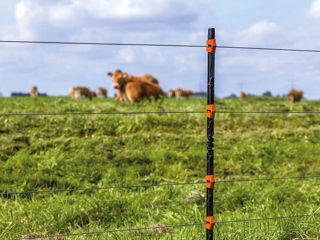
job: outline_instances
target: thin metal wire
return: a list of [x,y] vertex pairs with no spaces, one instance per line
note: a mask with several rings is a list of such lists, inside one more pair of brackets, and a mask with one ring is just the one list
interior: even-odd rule
[[[103,231],[89,232],[77,233],[65,234],[49,235],[45,236],[29,237],[15,238],[9,240],[16,240],[37,239],[53,238],[68,237],[75,236],[88,235],[92,235],[108,233],[126,232],[129,231],[143,231],[157,229],[183,227],[200,226],[206,224],[204,223],[194,223],[190,224],[175,225],[159,226],[150,227],[138,228],[133,228],[123,229],[109,230]],[[303,215],[288,216],[270,217],[263,218],[247,219],[234,220],[226,221],[218,221],[214,222],[217,224],[234,223],[244,222],[257,221],[271,220],[284,219],[296,218],[307,217],[320,216],[320,214],[305,214]]]
[[296,112],[298,111],[292,112],[274,111],[236,111],[223,110],[219,111],[216,111],[216,113],[221,113],[226,114],[224,113],[237,114],[320,114],[320,111],[316,111],[308,112],[309,111],[301,112]]
[[320,214],[316,214],[316,213],[314,214],[307,214],[301,215],[287,216],[269,217],[263,218],[245,219],[236,220],[224,221],[218,221],[216,222],[217,224],[232,223],[244,222],[257,221],[273,220],[280,219],[287,219],[294,218],[307,217],[320,216]]
[[[129,115],[150,114],[203,114],[207,112],[205,111],[163,111],[159,112],[155,111],[146,111],[142,112],[82,112],[54,113],[0,113],[0,117],[21,116],[50,116],[71,115]],[[233,114],[320,114],[320,112],[316,111],[308,112],[290,112],[268,111],[233,111],[224,110],[220,111],[216,111],[216,113],[220,114],[224,114],[228,113]]]
[[120,186],[108,186],[104,187],[84,188],[78,188],[66,189],[48,190],[44,190],[36,191],[38,190],[19,192],[14,192],[0,193],[0,196],[16,195],[25,194],[31,194],[44,193],[63,192],[82,191],[102,190],[111,189],[121,189],[140,188],[159,187],[165,186],[169,186],[188,185],[192,185],[203,184],[206,182],[196,182],[192,183],[186,182],[184,183],[170,183],[160,184],[140,185]]
[[91,235],[109,233],[125,232],[130,231],[143,231],[157,229],[169,228],[184,227],[196,226],[203,225],[203,223],[193,223],[191,224],[172,225],[164,226],[158,226],[150,227],[136,228],[122,229],[110,230],[102,231],[90,232],[78,233],[64,234],[52,235],[33,237],[29,237],[17,238],[9,239],[12,240],[16,240],[35,239],[54,238],[65,237],[76,236],[87,235]]
[[219,45],[221,46],[217,46],[217,48],[232,49],[236,49],[253,50],[257,50],[274,51],[279,51],[296,52],[303,52],[316,53],[320,53],[320,50],[314,49],[303,49],[285,48],[275,48],[259,47],[255,47],[237,46],[225,46]]
[[6,117],[11,116],[50,116],[69,115],[129,115],[148,114],[188,114],[207,113],[204,111],[164,111],[160,112],[154,111],[145,111],[143,112],[77,112],[71,113],[73,112],[63,113],[9,113],[5,114],[5,113],[0,114],[0,118],[2,116]]
[[[190,185],[194,185],[203,184],[208,183],[204,181],[202,182],[195,182],[173,183],[155,184],[145,185],[141,185],[119,186],[108,186],[104,187],[82,188],[63,189],[51,190],[36,190],[20,192],[12,192],[0,193],[0,196],[19,195],[30,194],[49,193],[62,192],[83,191],[103,190],[112,189],[120,189],[141,188],[159,187],[168,186]],[[316,178],[320,178],[320,175],[316,176],[307,176],[285,177],[266,178],[246,179],[238,179],[222,180],[218,180],[214,183],[228,183],[241,182],[262,181],[282,180],[305,179]]]
[[183,47],[200,48],[207,47],[207,45],[202,45],[182,44],[160,44],[154,43],[156,44],[150,43],[125,43],[105,42],[77,42],[57,41],[35,41],[15,40],[0,40],[0,43],[7,43],[28,44],[47,44],[68,45],[90,45],[111,46],[138,46],[159,47]]
[[[17,40],[0,40],[0,43],[4,43],[27,44],[46,44],[69,45],[89,45],[112,46],[137,46],[160,47],[180,47],[203,48],[208,46],[208,45],[186,44],[169,44],[147,43],[127,43],[105,42],[80,42],[58,41],[37,41]],[[278,48],[258,47],[236,46],[235,46],[218,45],[217,48],[228,49],[233,49],[256,50],[279,51],[299,52],[320,53],[320,50],[314,49],[305,49],[283,48]]]
[[287,177],[283,177],[265,178],[247,179],[240,179],[222,180],[216,181],[216,183],[225,183],[242,182],[260,181],[264,181],[281,180],[286,180],[301,179],[318,178],[320,178],[320,175],[316,176],[305,176]]

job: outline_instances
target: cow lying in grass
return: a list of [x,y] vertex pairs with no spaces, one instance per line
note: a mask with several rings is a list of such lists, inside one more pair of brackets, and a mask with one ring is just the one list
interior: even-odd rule
[[32,86],[30,90],[30,96],[33,97],[37,97],[38,95],[38,90],[36,86]]
[[296,102],[302,101],[300,100],[302,99],[304,92],[300,90],[298,90],[293,89],[288,93],[287,98],[287,99],[290,104],[294,104]]
[[164,94],[160,87],[159,88],[158,81],[152,75],[148,74],[141,76],[136,77],[130,74],[124,73],[123,74],[121,70],[117,70],[113,73],[109,72],[108,75],[113,78],[113,86],[116,90],[117,95],[116,100],[124,102],[122,101],[138,102],[144,99],[148,99],[150,100],[153,98],[158,99],[164,96]]
[[182,97],[184,97],[188,98],[194,94],[194,92],[190,90],[178,88],[179,89],[173,90],[169,90],[168,93],[168,97],[171,98],[176,97],[174,98],[178,99]]
[[105,88],[99,87],[96,91],[96,96],[98,97],[102,97],[107,98],[107,89]]
[[89,88],[82,86],[79,86],[75,87],[71,87],[69,91],[68,97],[71,98],[77,99],[80,98],[88,98],[89,100],[93,100],[91,99],[95,96],[93,96],[93,92],[91,92]]

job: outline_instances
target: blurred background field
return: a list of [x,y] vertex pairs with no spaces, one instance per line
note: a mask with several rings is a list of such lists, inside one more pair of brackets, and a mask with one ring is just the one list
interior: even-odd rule
[[[85,187],[94,187],[204,181],[206,173],[206,119],[204,114],[150,114],[146,115],[90,115],[68,116],[0,116],[0,192],[59,189]],[[86,232],[142,227],[174,225],[203,222],[205,214],[205,186],[195,185],[106,190],[0,196],[0,239]],[[320,114],[221,114],[217,113],[215,127],[215,170],[216,180],[271,177],[320,175]],[[320,179],[293,180],[229,183],[217,183],[215,187],[215,209],[217,221],[279,216],[320,213]],[[0,113],[89,112],[167,111],[204,111],[205,99],[166,99],[151,103],[147,101],[135,104],[116,102],[112,99],[75,100],[55,97],[41,97],[35,98],[0,98]],[[320,229],[320,217],[274,220],[245,223],[217,224],[215,232],[217,239],[319,239]],[[290,107],[284,98],[248,97],[242,101],[236,98],[216,100],[217,110],[266,111],[320,111],[320,101],[305,100]],[[165,229],[62,238],[70,239],[203,239],[205,232],[204,225],[184,228]]]

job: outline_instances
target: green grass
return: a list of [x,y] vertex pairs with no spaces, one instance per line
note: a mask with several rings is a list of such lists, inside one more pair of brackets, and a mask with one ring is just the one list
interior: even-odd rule
[[[0,192],[62,189],[67,188],[112,186],[203,181],[206,174],[206,119],[204,114],[150,114],[146,115],[92,115],[70,116],[26,116],[0,117]],[[203,222],[205,214],[205,186],[193,185],[90,191],[82,191],[0,196],[0,239],[87,232]],[[215,174],[217,180],[228,179],[320,175],[320,115],[282,115],[272,114],[262,115],[216,114],[215,131]],[[216,183],[215,188],[215,221],[320,213],[320,179],[306,179],[231,183]],[[40,98],[35,99],[27,98],[0,98],[0,113],[76,112],[153,111],[203,111],[205,99],[176,100],[170,99],[151,103],[147,101],[138,104],[118,103],[111,99],[95,99],[91,102],[84,99],[74,100],[63,98]],[[215,239],[320,239],[320,217],[303,218],[219,224],[215,226]],[[216,100],[217,110],[273,111],[320,111],[320,102],[304,100],[290,108],[284,99],[257,98],[247,98],[244,102],[237,99],[220,99]],[[196,226],[147,231],[110,233],[96,235],[67,237],[62,239],[205,239],[205,226]]]

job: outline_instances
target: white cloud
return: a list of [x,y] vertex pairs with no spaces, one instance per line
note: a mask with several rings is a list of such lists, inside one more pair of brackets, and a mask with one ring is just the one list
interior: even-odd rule
[[279,32],[279,30],[276,24],[272,22],[265,21],[261,21],[253,25],[248,29],[241,32],[241,34],[248,34],[254,36],[259,36],[277,32]]
[[320,18],[320,0],[317,0],[313,2],[310,9],[309,9],[308,13],[310,17],[315,18]]
[[206,32],[202,31],[195,31],[188,35],[187,39],[189,43],[194,43],[194,42],[196,43],[200,41],[198,40],[200,40],[204,41],[207,37],[207,36]]
[[260,59],[258,54],[250,54],[252,55],[246,54],[240,54],[238,55],[233,56],[235,57],[226,56],[221,58],[221,62],[220,64],[226,71],[230,71],[230,67],[236,67],[240,69],[246,69],[248,68],[252,70],[253,69],[256,71],[262,72],[266,72],[271,71],[276,68],[280,67],[283,63],[278,56],[270,56],[260,57]]
[[[16,6],[15,13],[16,25],[0,32],[1,38],[10,39],[61,41],[115,42],[186,43],[191,41],[196,44],[205,42],[206,33],[201,33],[202,27],[198,25],[198,19],[203,17],[204,11],[207,7],[209,0],[200,0],[195,4],[181,0],[74,0],[20,0]],[[1,52],[1,59],[7,59],[4,61],[0,61],[2,80],[7,82],[2,87],[6,95],[12,91],[28,89],[35,83],[42,91],[46,91],[50,94],[64,94],[71,85],[86,85],[93,88],[97,85],[106,86],[112,92],[112,83],[107,78],[105,73],[119,68],[134,74],[152,73],[159,79],[164,90],[174,85],[179,88],[181,82],[185,81],[183,76],[187,71],[188,77],[198,76],[199,58],[203,52],[189,54],[189,50],[183,49],[145,48],[78,46],[30,45],[9,45],[13,48]],[[199,83],[192,81],[193,88],[197,88]],[[206,68],[201,66],[205,72]],[[16,82],[20,83],[18,88]]]
[[[309,34],[305,28],[293,27],[291,31],[284,29],[280,20],[267,15],[259,22],[249,16],[239,19],[218,9],[225,9],[223,1],[207,0],[190,1],[180,0],[19,0],[15,13],[16,24],[0,24],[0,38],[7,39],[66,41],[156,43],[178,43],[204,44],[207,37],[207,27],[215,24],[218,45],[234,45],[272,47],[319,48],[319,41],[315,40],[317,34]],[[41,91],[46,91],[50,94],[66,94],[71,85],[87,85],[88,87],[105,86],[112,92],[112,82],[105,73],[119,68],[133,74],[151,73],[159,79],[162,88],[166,90],[183,86],[195,90],[199,89],[200,82],[205,90],[207,56],[204,49],[167,48],[88,46],[20,45],[0,45],[0,65],[1,85],[1,91],[7,95],[12,91],[29,89],[32,84],[38,85]],[[302,85],[307,94],[310,90],[303,86],[303,81],[319,81],[319,60],[315,60],[317,56],[303,55],[296,56],[292,53],[217,49],[217,76],[218,96],[228,95],[235,87],[234,82],[245,81],[250,92],[270,90],[276,92],[289,90],[284,86],[279,88],[279,84],[294,81]],[[237,28],[247,22],[251,23],[245,28]],[[272,23],[263,19],[273,19]]]
[[278,26],[275,23],[266,21],[261,21],[257,23],[246,29],[242,31],[238,34],[238,39],[240,43],[253,44],[264,44],[274,40],[275,36],[277,38],[282,35],[280,30]]
[[[243,91],[251,93],[261,93],[270,89],[273,93],[282,94],[290,90],[293,81],[293,87],[305,90],[307,98],[315,98],[316,87],[312,87],[308,84],[319,81],[319,72],[316,67],[319,63],[319,58],[315,55],[290,52],[238,50],[222,49],[218,49],[217,54],[216,68],[218,75],[217,80],[222,84],[217,84],[218,87],[217,92],[223,95],[230,94],[230,86],[233,86],[232,91],[236,92],[240,91],[240,85],[243,85]],[[311,38],[303,31],[296,29],[291,31],[283,29],[278,25],[272,22],[262,21],[252,25],[245,29],[233,34],[229,31],[223,31],[218,34],[221,42],[226,43],[225,45],[242,46],[286,48],[305,48],[316,49],[319,47],[318,42]],[[319,84],[313,84],[313,86],[317,86]]]
[[[266,21],[261,21],[252,25],[246,29],[242,30],[235,34],[231,35],[225,31],[221,31],[217,34],[223,39],[222,41],[234,46],[269,47],[277,47],[281,46],[285,43],[286,47],[288,44],[287,37],[285,37],[284,33],[275,23]],[[261,57],[264,52],[237,50],[231,52],[226,50],[221,57],[219,64],[223,72],[230,71],[230,67],[233,69],[237,68],[238,70],[243,71],[243,69],[254,69],[255,71],[262,72],[272,71],[275,68],[281,65],[282,63],[278,56],[274,55],[268,55]]]
[[16,17],[18,20],[21,19],[28,14],[28,9],[27,5],[23,2],[21,2],[17,4],[16,9]]
[[55,25],[59,27],[64,27],[66,23],[67,23],[72,20],[75,16],[75,13],[74,8],[68,6],[62,5],[55,5],[57,6],[53,6],[48,16],[48,21]]
[[18,37],[29,39],[33,39],[33,32],[30,28],[30,26],[34,18],[40,13],[41,13],[41,9],[39,7],[33,6],[35,7],[29,5],[28,2],[21,2],[17,4],[16,8],[16,12],[17,28],[19,35]]
[[122,62],[120,61],[127,63],[133,63],[135,59],[135,55],[133,50],[129,48],[122,48],[117,54],[116,56],[119,61]]
[[104,32],[108,31],[125,33],[136,32],[147,32],[164,31],[175,28],[191,28],[190,23],[194,23],[201,15],[202,8],[207,5],[209,0],[199,0],[196,5],[182,0],[117,0],[57,0],[53,1],[49,0],[21,0],[16,7],[16,18],[19,31],[22,38],[53,37],[63,31],[65,37],[69,37],[78,32],[77,29],[89,28],[92,29],[97,28]]
[[97,18],[104,19],[119,19],[150,18],[157,17],[161,14],[165,13],[168,9],[168,1],[152,1],[137,0],[133,1],[129,0],[107,0],[109,1],[102,0],[76,1],[72,1],[78,9],[82,9],[87,10],[89,14]]

